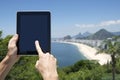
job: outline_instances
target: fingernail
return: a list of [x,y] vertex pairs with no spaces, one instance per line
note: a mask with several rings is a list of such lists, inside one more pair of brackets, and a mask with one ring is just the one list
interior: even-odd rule
[[36,42],[39,42],[37,39]]
[[18,34],[15,34],[15,36],[18,36]]

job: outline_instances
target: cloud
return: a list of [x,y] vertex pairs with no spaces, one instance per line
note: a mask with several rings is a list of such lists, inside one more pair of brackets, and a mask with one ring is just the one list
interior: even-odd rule
[[75,24],[76,27],[95,27],[97,25],[93,24]]
[[109,21],[104,21],[97,24],[75,24],[76,27],[81,27],[85,28],[88,27],[86,28],[95,27],[99,27],[97,26],[102,27],[114,25],[120,25],[120,20],[111,20]]

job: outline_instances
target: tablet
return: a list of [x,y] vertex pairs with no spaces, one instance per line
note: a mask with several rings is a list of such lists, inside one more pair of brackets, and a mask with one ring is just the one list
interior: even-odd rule
[[35,47],[35,40],[38,40],[40,44],[41,48],[44,53],[49,52],[50,52],[50,41],[51,37],[50,33],[51,35],[50,31],[51,31],[50,29],[51,25],[50,20],[51,22],[50,17],[50,12],[46,11],[42,11],[44,12],[17,12],[17,33],[19,36],[18,42],[17,43],[18,51],[18,55],[34,55],[38,54]]

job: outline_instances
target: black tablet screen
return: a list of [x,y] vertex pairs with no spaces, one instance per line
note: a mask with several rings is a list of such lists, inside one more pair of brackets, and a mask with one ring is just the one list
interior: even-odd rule
[[17,15],[17,32],[19,35],[19,39],[17,44],[18,48],[18,54],[23,55],[21,54],[25,55],[23,54],[28,55],[37,54],[35,46],[35,40],[38,40],[43,51],[44,52],[50,52],[50,13],[48,12],[18,12]]

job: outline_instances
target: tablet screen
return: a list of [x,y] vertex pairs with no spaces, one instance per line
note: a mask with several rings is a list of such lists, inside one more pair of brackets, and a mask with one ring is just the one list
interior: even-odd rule
[[18,54],[22,55],[26,54],[24,55],[32,55],[37,54],[35,46],[35,40],[38,40],[42,49],[44,53],[49,52],[50,52],[50,12],[18,12],[17,15],[17,34],[19,35],[19,39],[17,44],[18,48]]

